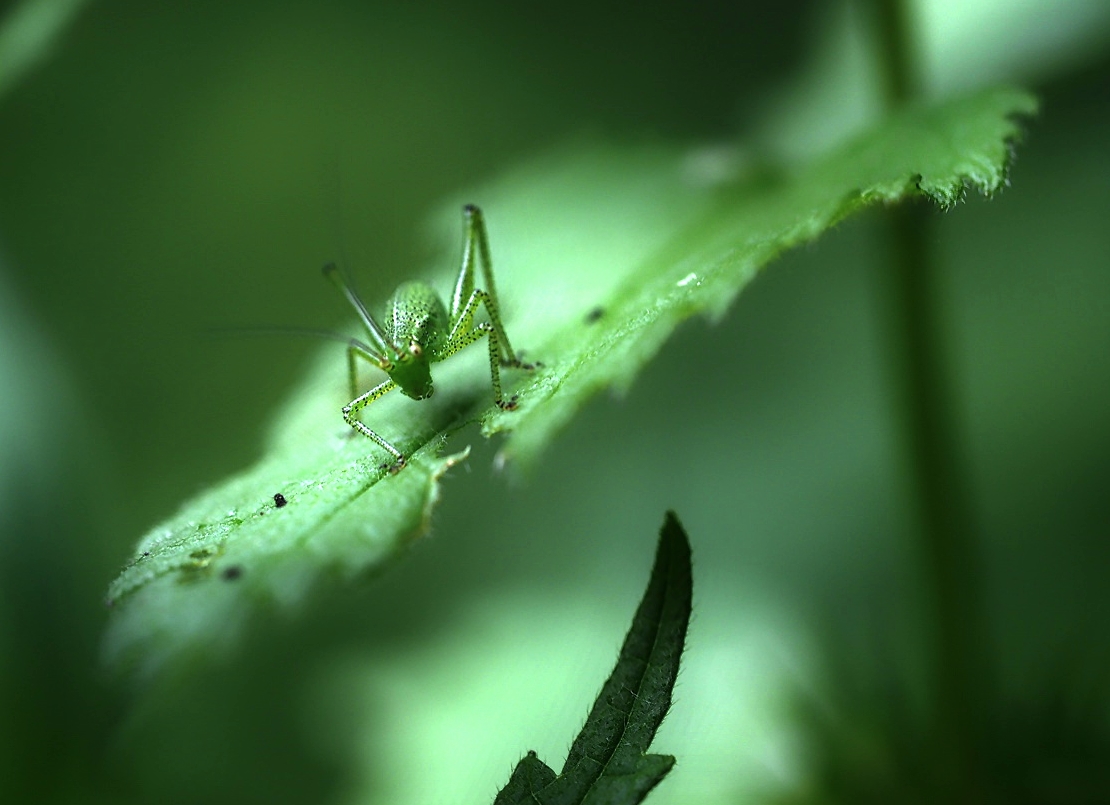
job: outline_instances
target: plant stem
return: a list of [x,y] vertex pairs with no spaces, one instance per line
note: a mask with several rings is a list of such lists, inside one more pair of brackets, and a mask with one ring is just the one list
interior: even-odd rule
[[[892,250],[888,276],[898,402],[909,462],[910,484],[916,507],[932,645],[935,720],[933,739],[951,775],[943,781],[954,801],[977,799],[981,781],[975,756],[978,686],[983,677],[982,632],[979,567],[948,378],[940,346],[938,269],[935,259],[931,211],[923,204],[911,204],[889,210],[888,226]],[[912,9],[908,0],[874,0],[888,110],[902,106],[919,94],[920,82],[914,52]]]
[[928,209],[917,205],[890,210],[889,225],[894,257],[889,279],[895,325],[900,409],[909,464],[911,486],[918,517],[917,530],[924,569],[932,651],[937,740],[960,788],[966,790],[974,775],[973,747],[981,639],[978,563],[955,431],[946,376],[937,341],[936,274],[932,256]]
[[920,77],[915,67],[918,61],[912,32],[913,26],[912,11],[907,0],[873,0],[875,22],[878,28],[876,40],[879,50],[884,96],[883,100],[888,111],[905,104],[921,93]]

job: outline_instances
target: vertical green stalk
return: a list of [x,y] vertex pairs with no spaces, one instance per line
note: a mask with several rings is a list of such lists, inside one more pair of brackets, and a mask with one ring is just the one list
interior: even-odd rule
[[[891,262],[887,276],[897,394],[914,501],[930,623],[934,718],[932,736],[938,750],[937,760],[951,771],[941,782],[954,802],[977,800],[981,782],[975,755],[979,693],[978,686],[983,678],[981,588],[978,560],[952,404],[953,397],[940,343],[940,303],[931,210],[921,203],[890,209],[887,225],[891,247]],[[921,90],[914,49],[912,5],[908,0],[873,0],[883,72],[886,107],[893,109],[910,102]]]

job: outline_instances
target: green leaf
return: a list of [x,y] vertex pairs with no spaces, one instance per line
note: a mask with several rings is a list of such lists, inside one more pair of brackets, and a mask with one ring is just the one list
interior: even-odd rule
[[[925,195],[946,209],[961,200],[970,185],[989,195],[1005,184],[1012,143],[1020,131],[1011,117],[1036,110],[1034,98],[1016,90],[996,90],[931,108],[911,109],[843,146],[815,164],[778,176],[710,182],[714,159],[727,171],[729,154],[694,154],[663,150],[593,152],[518,174],[490,190],[488,219],[499,223],[491,237],[500,254],[521,255],[511,264],[529,267],[527,282],[509,281],[519,310],[509,334],[547,365],[521,392],[521,411],[488,413],[484,432],[512,431],[502,455],[526,466],[538,459],[541,449],[592,393],[607,387],[628,388],[641,366],[654,355],[678,323],[700,311],[718,318],[757,271],[784,250],[811,240],[853,212],[872,204]],[[677,369],[675,389],[694,390]],[[709,163],[698,174],[699,158]]]
[[505,788],[497,796],[494,804],[537,803],[544,805],[636,805],[673,768],[675,757],[645,754],[670,706],[691,611],[692,587],[689,541],[674,512],[668,512],[661,532],[651,576],[614,669],[597,698],[584,727],[572,745],[562,771],[558,776],[530,751],[519,763]]
[[[317,441],[314,450],[273,450],[267,460],[201,495],[141,541],[139,552],[110,587],[108,603],[117,610],[110,623],[105,648],[110,663],[133,665],[143,677],[156,670],[166,658],[193,651],[230,648],[254,608],[299,603],[312,586],[328,578],[346,581],[361,572],[381,565],[424,531],[437,494],[439,476],[466,454],[434,458],[443,441],[431,438],[406,471],[391,477],[360,442],[339,431]],[[413,432],[425,436],[416,422]]]
[[[108,629],[107,654],[114,661],[131,658],[149,669],[182,652],[233,644],[250,612],[275,605],[294,608],[322,578],[357,576],[383,564],[425,528],[440,477],[460,456],[439,457],[446,437],[476,419],[486,435],[508,432],[498,459],[525,468],[538,460],[544,447],[590,396],[605,388],[625,390],[680,322],[699,312],[718,318],[762,266],[787,249],[810,240],[864,206],[924,195],[949,208],[972,186],[989,195],[1004,185],[1018,126],[1012,117],[1033,112],[1037,102],[1027,93],[1003,88],[931,106],[908,109],[811,164],[755,169],[738,148],[684,149],[664,145],[629,147],[577,143],[517,170],[447,206],[434,228],[445,248],[431,281],[447,295],[457,268],[461,202],[477,201],[485,210],[505,327],[517,351],[543,364],[532,373],[507,368],[502,374],[507,394],[520,394],[517,411],[494,408],[484,348],[469,349],[435,367],[437,395],[421,403],[391,393],[362,412],[365,421],[413,459],[397,477],[380,470],[388,456],[368,439],[352,435],[338,413],[348,399],[343,348],[331,345],[278,417],[263,458],[255,467],[202,494],[140,541],[135,555],[108,592],[117,609]],[[675,393],[711,394],[714,378],[686,378],[675,368]],[[276,492],[290,501],[283,509],[273,506]]]

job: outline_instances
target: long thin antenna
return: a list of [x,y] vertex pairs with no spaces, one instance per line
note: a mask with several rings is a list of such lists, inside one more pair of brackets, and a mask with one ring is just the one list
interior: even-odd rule
[[228,338],[286,336],[302,337],[333,341],[344,344],[377,357],[380,352],[356,338],[331,330],[316,328],[274,325],[275,326],[226,326],[207,328],[204,332],[210,337],[217,338]]
[[377,344],[379,353],[388,358],[396,355],[396,349],[390,342],[385,332],[370,314],[350,283],[335,263],[329,263],[323,267],[323,274],[336,285],[355,309],[366,327],[373,341]]

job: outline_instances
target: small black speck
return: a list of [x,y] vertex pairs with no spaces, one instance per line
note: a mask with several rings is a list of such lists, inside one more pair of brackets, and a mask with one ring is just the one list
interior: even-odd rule
[[143,558],[148,557],[152,554],[151,553],[150,551],[143,551],[141,555]]
[[591,324],[596,322],[602,318],[605,314],[605,309],[600,306],[595,306],[586,314],[585,319],[586,323]]
[[223,570],[221,575],[224,580],[229,581],[233,581],[239,579],[243,574],[243,568],[238,565],[232,565]]
[[275,506],[278,508],[284,507],[287,503],[286,499],[282,493],[275,493],[273,497]]

